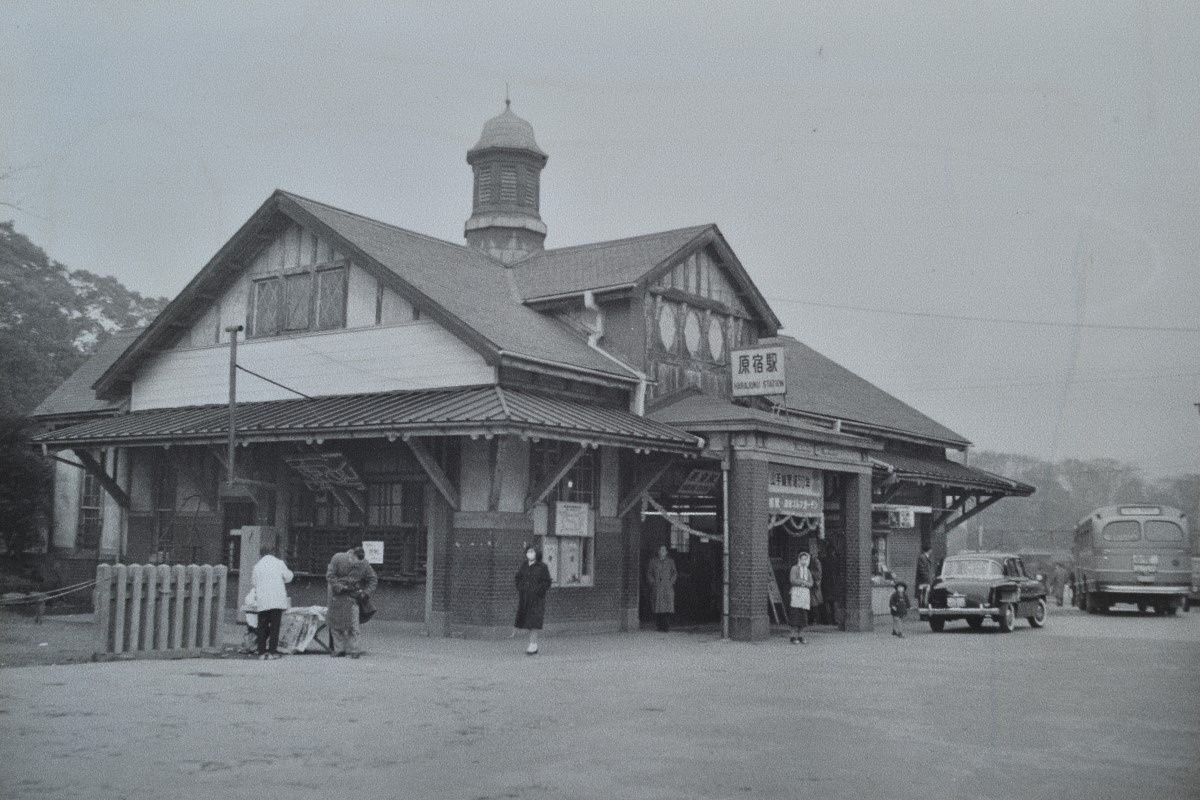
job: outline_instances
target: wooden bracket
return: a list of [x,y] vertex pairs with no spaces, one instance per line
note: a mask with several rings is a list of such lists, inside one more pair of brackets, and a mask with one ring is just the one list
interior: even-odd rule
[[130,499],[128,495],[97,461],[89,451],[81,449],[72,450],[85,470],[94,477],[121,508],[130,509]]
[[956,512],[960,511],[966,503],[970,496],[964,494],[956,499],[952,506],[939,512],[932,520],[930,526],[930,531],[936,531],[940,525]]
[[651,470],[638,481],[633,488],[618,504],[617,516],[622,517],[636,506],[640,501],[644,493],[648,491],[661,479],[674,463],[674,459],[669,459],[652,467]]
[[552,474],[548,476],[537,486],[531,490],[525,506],[525,512],[528,513],[548,495],[575,465],[583,455],[587,448],[588,444],[581,444],[578,450],[564,461]]
[[430,480],[452,510],[457,511],[460,506],[460,499],[458,491],[441,466],[421,441],[415,438],[411,438],[405,442]]
[[980,513],[1004,497],[1005,496],[1000,494],[990,496],[985,500],[980,501],[978,497],[975,505],[971,510],[964,513],[959,516],[946,525],[945,531],[947,532],[962,524],[974,516]]

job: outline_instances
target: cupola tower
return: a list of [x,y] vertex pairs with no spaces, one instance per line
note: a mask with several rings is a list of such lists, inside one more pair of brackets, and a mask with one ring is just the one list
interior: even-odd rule
[[513,264],[542,249],[547,229],[540,217],[540,174],[549,157],[537,146],[532,126],[511,111],[511,101],[506,99],[504,112],[486,122],[478,143],[467,152],[467,160],[474,172],[473,213],[466,223],[464,232],[468,244],[507,264]]

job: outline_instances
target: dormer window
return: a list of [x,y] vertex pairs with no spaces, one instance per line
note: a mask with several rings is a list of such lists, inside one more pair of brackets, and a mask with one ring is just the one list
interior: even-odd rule
[[252,282],[250,336],[254,338],[284,334],[344,328],[346,319],[346,297],[347,268],[343,263],[261,278]]

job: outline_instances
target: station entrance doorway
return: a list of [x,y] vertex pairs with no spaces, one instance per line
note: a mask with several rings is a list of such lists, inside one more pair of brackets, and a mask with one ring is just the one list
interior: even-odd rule
[[651,562],[657,557],[659,546],[666,546],[676,569],[674,626],[720,625],[722,614],[723,580],[723,535],[721,471],[719,463],[693,462],[665,476],[643,504],[640,550],[640,584],[639,619],[642,627],[654,624],[653,590],[646,575]]

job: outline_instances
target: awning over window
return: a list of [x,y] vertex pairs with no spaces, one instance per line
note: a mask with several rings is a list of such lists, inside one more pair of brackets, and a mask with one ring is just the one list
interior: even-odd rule
[[[535,438],[559,439],[653,451],[696,454],[703,440],[684,431],[620,410],[489,386],[470,388],[337,396],[238,404],[236,415],[236,435],[239,442],[300,441],[314,442],[325,439],[512,434]],[[48,432],[34,438],[34,442],[53,448],[81,448],[151,444],[209,444],[224,441],[228,434],[228,407],[222,404],[137,411]]]
[[985,494],[1027,496],[1034,493],[1035,487],[989,472],[945,459],[934,458],[886,452],[871,454],[873,469],[878,473],[893,474],[901,480],[940,485],[950,489],[958,488],[971,493],[981,492]]

